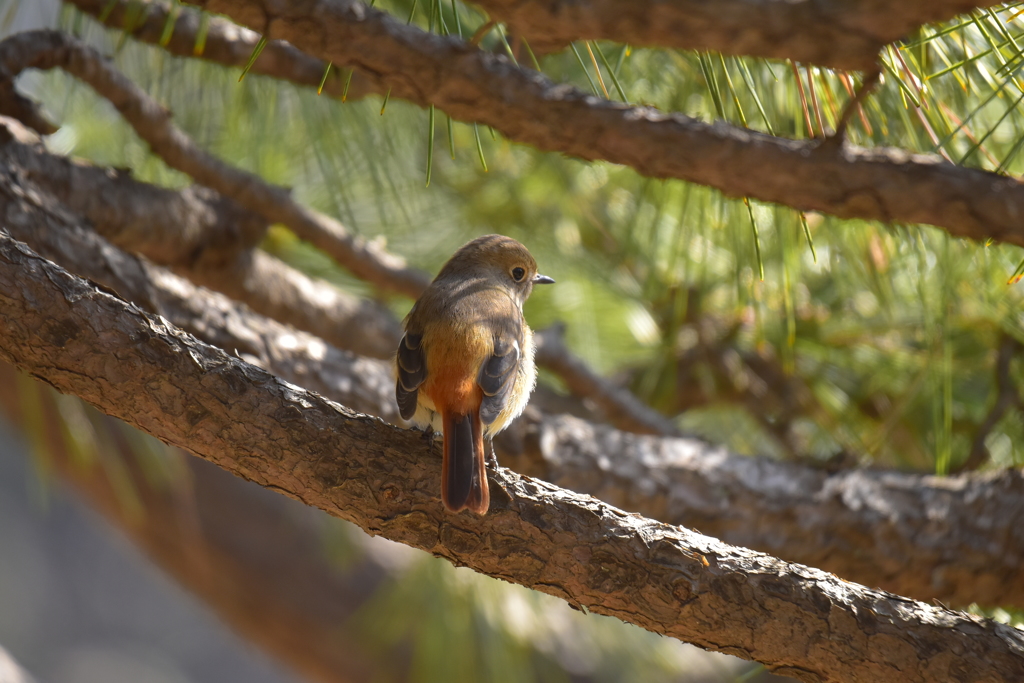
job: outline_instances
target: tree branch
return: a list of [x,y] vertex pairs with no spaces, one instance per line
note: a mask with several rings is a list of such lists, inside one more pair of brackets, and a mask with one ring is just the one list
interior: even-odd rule
[[1001,3],[975,0],[921,0],[896,4],[865,0],[828,0],[817,2],[751,2],[747,0],[720,0],[710,3],[699,0],[636,0],[626,3],[613,0],[475,0],[493,17],[508,24],[512,31],[525,37],[534,49],[548,52],[561,49],[576,40],[606,39],[631,45],[693,50],[712,50],[728,54],[767,57],[848,70],[871,70],[882,47],[908,35],[923,24],[950,19],[977,6],[993,6]]
[[763,662],[771,670],[810,681],[913,682],[950,679],[1012,681],[1024,678],[1024,633],[995,622],[915,602],[845,582],[825,572],[783,562],[688,531],[624,513],[605,504],[501,469],[491,472],[492,512],[485,517],[446,514],[438,501],[439,480],[436,455],[418,434],[354,413],[221,352],[73,276],[0,231],[0,356],[62,391],[75,394],[108,413],[239,475],[353,522],[370,533],[397,540],[490,575],[512,581],[681,640]]
[[719,189],[729,196],[751,198],[842,217],[935,225],[955,236],[980,240],[993,239],[1024,246],[1024,233],[1018,217],[1024,214],[1024,187],[1014,179],[983,171],[955,166],[934,155],[922,155],[886,148],[869,149],[804,140],[788,140],[719,122],[708,124],[686,116],[596,99],[564,84],[556,85],[539,73],[520,69],[503,57],[482,51],[455,38],[433,35],[358,3],[339,0],[298,0],[285,4],[259,0],[206,0],[196,3],[256,29],[268,26],[271,36],[291,42],[314,56],[360,69],[392,95],[423,106],[433,104],[458,120],[479,122],[490,126],[511,140],[589,160],[599,159],[629,166],[649,177],[677,178]]
[[956,604],[1024,605],[1024,531],[1018,521],[1024,517],[1024,473],[1020,469],[942,477],[869,469],[828,472],[797,464],[733,454],[694,439],[668,439],[629,434],[569,417],[545,418],[526,442],[525,456],[513,466],[520,471],[662,521],[691,526],[737,545],[754,548],[904,595]]
[[627,390],[596,374],[580,359],[571,353],[564,343],[564,330],[559,325],[539,332],[535,337],[537,344],[537,362],[564,380],[572,394],[589,399],[597,404],[603,417],[618,428],[638,433],[680,437],[682,433],[673,421],[643,403]]

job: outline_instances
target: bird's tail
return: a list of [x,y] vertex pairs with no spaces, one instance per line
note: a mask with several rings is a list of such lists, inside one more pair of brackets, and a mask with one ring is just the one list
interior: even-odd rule
[[456,415],[445,412],[443,418],[444,453],[442,472],[442,500],[448,511],[457,512],[467,508],[477,514],[485,514],[489,507],[489,492],[486,474],[482,426],[478,411],[473,411],[467,415]]

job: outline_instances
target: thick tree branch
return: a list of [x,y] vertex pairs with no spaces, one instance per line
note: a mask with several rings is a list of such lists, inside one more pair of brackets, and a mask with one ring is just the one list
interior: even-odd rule
[[762,661],[772,670],[806,680],[885,683],[943,680],[1014,681],[1024,677],[1024,634],[1007,626],[850,584],[824,572],[792,564],[614,509],[599,501],[501,470],[492,471],[492,512],[484,517],[445,514],[436,497],[439,481],[436,455],[419,435],[352,412],[227,355],[71,275],[0,232],[0,356],[63,391],[77,395],[105,411],[239,475],[355,523],[371,534],[383,535],[485,573],[552,594],[574,603],[704,647]]
[[520,69],[500,55],[486,53],[458,39],[430,34],[358,3],[339,0],[298,0],[285,4],[259,0],[206,0],[196,3],[259,31],[269,25],[270,36],[288,41],[319,58],[360,69],[396,96],[423,106],[433,104],[459,120],[485,123],[514,141],[591,160],[599,159],[626,165],[649,177],[677,178],[716,188],[733,197],[747,197],[848,218],[930,224],[945,229],[952,235],[979,240],[993,239],[1024,246],[1019,216],[1024,214],[1024,187],[1014,179],[950,164],[936,156],[911,154],[897,149],[866,149],[817,141],[784,139],[718,122],[711,125],[683,115],[600,100],[566,85],[555,85],[539,73]]
[[736,455],[693,439],[666,439],[625,433],[569,417],[544,419],[527,443],[525,460],[516,462],[515,469],[663,521],[691,526],[737,545],[751,547],[919,599],[937,599],[955,604],[1024,605],[1024,531],[1018,521],[1024,517],[1024,471],[1012,470],[943,477],[865,469],[828,472],[797,464]]
[[476,0],[493,18],[506,22],[514,32],[525,37],[533,47],[547,52],[560,49],[576,40],[606,39],[633,45],[693,50],[714,50],[722,53],[784,59],[838,69],[871,70],[882,47],[908,35],[923,24],[950,19],[977,6],[992,6],[1000,3],[981,0],[922,0],[894,3],[871,0],[827,0],[816,2],[781,2],[738,0],[720,0],[710,3],[699,0],[645,0],[625,2],[614,0]]

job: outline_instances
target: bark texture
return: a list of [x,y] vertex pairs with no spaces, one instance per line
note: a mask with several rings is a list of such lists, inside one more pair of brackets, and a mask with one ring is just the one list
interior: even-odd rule
[[737,455],[694,439],[657,438],[626,433],[569,417],[544,418],[526,449],[540,466],[518,461],[515,469],[662,521],[694,528],[732,543],[833,572],[839,576],[924,600],[940,600],[957,605],[1024,605],[1024,530],[1018,522],[1024,517],[1024,471],[1012,470],[944,477],[865,469],[828,472],[798,464]]
[[552,594],[576,604],[700,646],[761,661],[771,670],[807,681],[1016,681],[1024,677],[1024,633],[1003,625],[847,583],[830,574],[729,545],[692,532],[624,513],[602,502],[503,470],[491,471],[492,512],[485,517],[446,514],[438,501],[437,453],[419,435],[352,412],[230,356],[70,274],[0,232],[0,356],[64,392],[76,394],[106,412],[243,477],[354,522],[369,533],[391,538],[485,573]]
[[728,54],[785,59],[838,69],[869,70],[875,67],[878,52],[885,45],[907,36],[923,24],[950,19],[975,8],[1000,4],[981,0],[922,0],[894,3],[878,0],[822,0],[815,2],[787,2],[776,0],[721,0],[711,3],[698,0],[634,0],[628,3],[611,0],[479,0],[475,3],[487,10],[491,17],[507,23],[513,31],[526,37],[532,46],[545,52],[560,49],[576,40],[606,39],[633,45],[693,50],[712,50]]

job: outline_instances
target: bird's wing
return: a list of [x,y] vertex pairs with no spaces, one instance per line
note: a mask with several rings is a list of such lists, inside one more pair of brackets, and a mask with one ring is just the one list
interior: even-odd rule
[[408,333],[402,339],[397,352],[397,366],[396,399],[402,417],[407,420],[411,419],[416,412],[418,390],[426,378],[426,365],[421,344],[423,335]]
[[482,364],[477,381],[484,394],[480,408],[480,419],[486,425],[491,425],[506,406],[517,375],[521,357],[521,342],[513,337],[495,335],[494,350],[492,355]]

